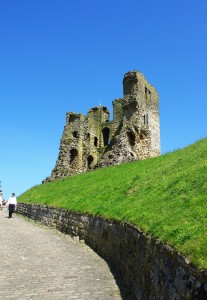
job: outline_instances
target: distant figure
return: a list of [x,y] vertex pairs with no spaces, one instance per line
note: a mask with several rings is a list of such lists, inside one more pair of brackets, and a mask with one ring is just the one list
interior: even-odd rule
[[17,204],[17,200],[15,196],[15,193],[12,193],[12,194],[7,203],[7,204],[9,207],[9,218],[12,218],[12,214],[15,210]]
[[2,209],[3,198],[2,197],[2,193],[0,193],[0,209]]

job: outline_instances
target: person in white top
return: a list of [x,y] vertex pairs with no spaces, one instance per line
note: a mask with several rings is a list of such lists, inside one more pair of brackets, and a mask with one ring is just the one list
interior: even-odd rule
[[12,193],[12,194],[7,203],[7,204],[9,207],[9,218],[12,218],[12,214],[15,210],[17,204],[17,200],[15,196],[15,193]]
[[2,207],[2,201],[3,203],[2,193],[0,193],[0,210]]

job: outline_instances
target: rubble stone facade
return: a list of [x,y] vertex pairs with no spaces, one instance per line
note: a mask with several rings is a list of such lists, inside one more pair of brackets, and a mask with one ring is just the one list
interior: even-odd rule
[[154,157],[160,155],[160,131],[158,94],[153,86],[149,84],[143,75],[137,71],[133,71],[125,74],[123,81],[123,98],[113,100],[113,120],[110,120],[110,113],[106,106],[100,106],[89,109],[87,116],[71,112],[66,113],[66,123],[61,140],[58,159],[50,177],[46,180],[48,181],[82,172],[104,166],[113,165],[135,160],[142,160],[150,157]]

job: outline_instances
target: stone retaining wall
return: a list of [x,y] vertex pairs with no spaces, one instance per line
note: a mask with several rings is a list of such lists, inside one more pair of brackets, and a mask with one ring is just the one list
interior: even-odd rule
[[72,212],[63,209],[59,209],[45,206],[18,203],[17,212],[31,219],[40,221],[41,223],[59,230],[65,233],[82,240],[102,257],[112,264],[116,275],[118,275],[123,292],[123,299],[138,299],[142,300],[159,299],[173,300],[188,299],[207,299],[207,271],[200,272],[196,267],[191,264],[182,256],[170,247],[163,244],[157,240],[145,234],[135,227],[127,223],[121,223],[116,221],[106,220],[100,217]]

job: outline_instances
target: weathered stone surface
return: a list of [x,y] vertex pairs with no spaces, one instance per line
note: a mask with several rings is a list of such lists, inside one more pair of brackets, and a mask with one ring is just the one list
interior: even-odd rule
[[113,120],[110,122],[110,114],[107,108],[104,106],[95,107],[89,110],[87,117],[82,114],[78,114],[70,112],[66,114],[66,123],[60,144],[60,149],[58,159],[50,177],[45,181],[51,181],[58,178],[71,175],[100,167],[136,160],[141,160],[150,157],[158,156],[160,153],[160,136],[158,95],[154,87],[150,85],[141,73],[137,71],[133,71],[125,74],[123,82],[124,96],[120,99],[113,100]]
[[112,264],[121,283],[124,293],[124,299],[136,300],[147,300],[154,299],[175,300],[207,299],[207,270],[202,271],[192,264],[184,257],[168,246],[142,232],[137,228],[127,223],[123,223],[107,220],[90,215],[83,215],[65,210],[53,208],[45,206],[24,204],[19,203],[18,206],[18,212],[28,217],[39,221],[48,226],[54,227],[79,239],[82,240],[104,258]]

